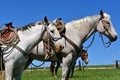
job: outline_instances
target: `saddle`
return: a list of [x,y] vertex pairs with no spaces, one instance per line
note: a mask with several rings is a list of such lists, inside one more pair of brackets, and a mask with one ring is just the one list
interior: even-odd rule
[[10,45],[17,44],[19,37],[18,39],[17,30],[12,26],[12,22],[9,23],[4,25],[6,25],[6,27],[2,30],[0,32],[0,44],[3,45],[8,45],[6,46]]
[[64,36],[61,34],[65,34],[66,30],[64,22],[60,19],[62,18],[60,18],[56,20],[55,24],[57,29],[62,37]]

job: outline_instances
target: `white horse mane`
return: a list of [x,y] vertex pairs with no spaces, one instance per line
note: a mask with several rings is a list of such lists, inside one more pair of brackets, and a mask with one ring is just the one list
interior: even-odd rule
[[[87,16],[81,19],[75,20],[70,22],[69,21],[70,25],[74,25],[71,27],[73,27],[78,30],[79,30],[83,27],[88,27],[84,25],[94,25],[92,23],[97,20],[99,20],[100,16],[101,15],[94,15],[92,16]],[[104,13],[104,18],[106,18],[110,19],[110,15],[106,13]]]

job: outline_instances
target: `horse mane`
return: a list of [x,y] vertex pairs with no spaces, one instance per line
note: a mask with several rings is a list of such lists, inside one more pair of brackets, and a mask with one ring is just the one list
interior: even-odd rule
[[33,27],[37,25],[41,25],[43,23],[41,22],[33,22],[35,23],[30,23],[24,26],[17,29],[18,30],[24,31],[29,29],[29,28]]
[[[69,24],[73,26],[72,27],[76,28],[78,30],[82,28],[83,27],[88,27],[84,25],[92,25],[92,22],[98,20],[99,20],[100,16],[101,15],[94,15],[92,16],[87,16],[83,18],[76,20],[74,20],[67,23],[71,23]],[[104,18],[106,18],[110,19],[110,15],[106,13],[104,13]]]
[[110,19],[111,16],[109,14],[105,13],[104,12],[104,17]]

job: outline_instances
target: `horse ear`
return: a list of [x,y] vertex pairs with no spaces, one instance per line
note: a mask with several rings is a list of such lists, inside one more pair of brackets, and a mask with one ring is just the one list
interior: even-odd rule
[[103,12],[104,11],[100,10],[100,19],[104,18]]
[[48,26],[49,22],[46,16],[44,18],[45,25],[46,23]]
[[62,18],[58,18],[57,20],[62,20]]

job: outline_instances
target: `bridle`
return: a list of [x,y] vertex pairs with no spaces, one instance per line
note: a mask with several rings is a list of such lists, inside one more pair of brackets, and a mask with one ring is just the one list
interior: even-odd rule
[[[50,56],[50,58],[49,59],[54,56],[55,53],[57,53],[56,50],[56,48],[54,44],[54,41],[56,41],[60,39],[62,38],[60,38],[54,39],[50,34],[47,30],[47,39],[45,40],[43,40],[44,49],[43,50],[46,55],[50,55],[48,56],[46,57],[45,55],[45,59],[46,59]],[[53,22],[52,25],[55,25]],[[46,27],[46,29],[47,29],[47,28]],[[37,49],[37,51],[38,51],[38,50]]]
[[[107,42],[105,42],[103,38],[102,33],[100,33],[100,35],[103,45],[107,48],[111,45],[111,41],[110,40]],[[110,33],[106,27],[107,26],[108,28],[110,24],[105,22],[106,21],[101,19],[101,21],[105,30],[105,32],[106,30],[109,35],[110,35]]]

